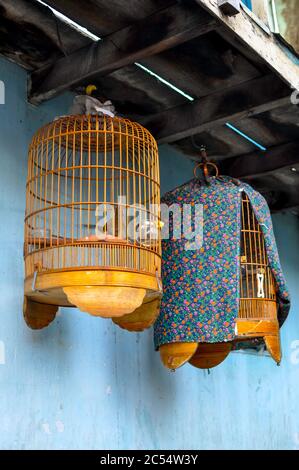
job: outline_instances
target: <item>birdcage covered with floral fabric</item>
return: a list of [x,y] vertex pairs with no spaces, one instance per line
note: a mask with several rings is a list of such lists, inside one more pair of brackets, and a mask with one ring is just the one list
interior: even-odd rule
[[[264,346],[276,362],[280,363],[281,355],[279,329],[288,314],[290,304],[289,295],[281,268],[273,231],[269,209],[264,197],[247,184],[229,177],[216,176],[210,178],[207,184],[196,178],[166,194],[161,201],[168,207],[178,206],[181,212],[178,225],[181,230],[181,236],[172,236],[175,228],[174,216],[169,221],[170,234],[162,242],[163,259],[162,264],[162,272],[164,292],[160,314],[155,324],[155,347],[160,350],[161,358],[165,366],[173,370],[187,362],[199,368],[211,368],[223,361],[230,351],[238,349],[252,349]],[[190,206],[194,209],[193,221],[182,213]],[[190,228],[198,238],[198,243],[190,242]],[[194,231],[195,223],[200,223],[200,230]],[[189,221],[189,227],[183,227],[184,221]]]

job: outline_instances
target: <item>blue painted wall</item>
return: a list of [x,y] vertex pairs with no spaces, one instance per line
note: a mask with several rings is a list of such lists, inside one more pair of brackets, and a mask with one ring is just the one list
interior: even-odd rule
[[[173,374],[162,368],[158,354],[153,351],[152,331],[133,335],[117,328],[109,321],[93,318],[74,309],[65,309],[48,329],[40,332],[30,331],[22,320],[23,280],[23,222],[25,198],[26,160],[26,148],[32,133],[43,123],[67,111],[71,97],[65,96],[54,100],[36,109],[26,104],[26,74],[13,64],[0,59],[0,79],[6,84],[6,105],[0,105],[0,251],[0,449],[135,449],[155,449],[274,448],[299,448],[299,348],[294,341],[299,340],[299,282],[299,229],[298,220],[290,215],[275,216],[275,225],[282,261],[293,297],[292,312],[282,331],[284,358],[281,366],[277,367],[270,358],[234,353],[220,366],[209,373],[186,366]],[[161,177],[163,190],[168,190],[191,177],[193,165],[165,145],[161,150]]]
[[252,4],[251,0],[242,0],[242,1],[248,8],[252,10]]

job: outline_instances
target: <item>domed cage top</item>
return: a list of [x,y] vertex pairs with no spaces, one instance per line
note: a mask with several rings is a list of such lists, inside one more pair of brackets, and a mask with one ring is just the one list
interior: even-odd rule
[[[157,144],[151,134],[140,125],[121,118],[95,115],[64,116],[45,126],[34,135],[29,151],[25,225],[25,270],[26,274],[25,293],[38,302],[51,303],[59,305],[78,305],[66,289],[70,286],[86,286],[97,285],[135,287],[158,292],[161,263],[159,204],[160,200],[159,169]],[[32,286],[32,280],[37,276],[41,289]],[[48,291],[44,297],[40,291],[52,289],[50,297]],[[88,271],[94,274],[97,278],[87,275]],[[42,275],[48,275],[43,282]]]

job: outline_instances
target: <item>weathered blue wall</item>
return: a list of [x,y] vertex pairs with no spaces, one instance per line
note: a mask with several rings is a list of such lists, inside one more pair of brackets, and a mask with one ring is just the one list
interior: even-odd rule
[[[22,258],[26,168],[26,148],[31,135],[41,124],[67,111],[71,97],[59,98],[37,109],[26,105],[26,74],[13,64],[0,59],[0,79],[6,84],[6,105],[0,105],[0,223],[0,443],[0,449],[117,449],[152,449],[275,448],[299,448],[299,362],[295,340],[299,339],[299,274],[299,227],[297,219],[291,216],[275,216],[275,226],[283,265],[293,297],[292,312],[282,331],[284,358],[279,368],[267,357],[259,357],[233,353],[222,365],[208,373],[186,366],[173,374],[162,368],[158,354],[153,351],[152,331],[141,334],[131,334],[117,328],[109,321],[93,318],[74,309],[64,310],[49,328],[41,332],[30,331],[25,325],[22,316],[23,284],[23,263]],[[161,147],[161,168],[162,190],[168,190],[192,177],[192,164],[167,147]]]

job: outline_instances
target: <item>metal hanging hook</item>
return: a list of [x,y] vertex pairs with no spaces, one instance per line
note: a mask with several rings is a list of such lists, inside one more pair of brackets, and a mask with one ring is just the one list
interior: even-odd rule
[[202,169],[204,177],[206,183],[209,184],[210,177],[209,172],[209,167],[214,169],[215,171],[215,177],[218,177],[219,173],[219,171],[217,165],[213,163],[208,161],[207,152],[206,153],[206,148],[203,144],[200,148],[201,158],[201,162],[197,164],[194,168],[194,175],[197,179],[197,169],[200,168]]

